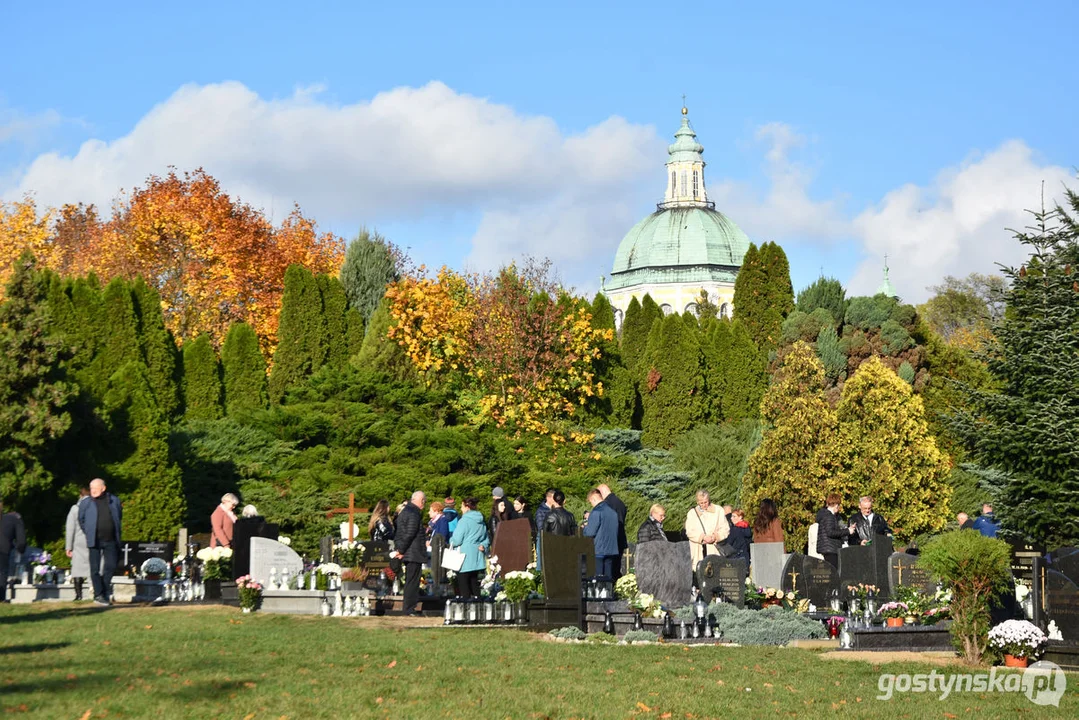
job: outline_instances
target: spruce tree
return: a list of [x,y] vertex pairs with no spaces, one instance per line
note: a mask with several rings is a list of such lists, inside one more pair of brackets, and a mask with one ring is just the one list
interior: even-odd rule
[[183,351],[183,382],[184,416],[186,420],[216,420],[223,416],[222,399],[221,368],[213,348],[209,335],[204,333],[184,344]]
[[174,338],[165,326],[159,293],[140,277],[133,283],[132,292],[134,306],[138,323],[141,349],[148,372],[148,378],[159,408],[166,419],[171,419],[178,413],[180,404],[178,376],[178,353]]
[[826,375],[831,383],[835,383],[840,380],[845,379],[848,360],[842,349],[840,340],[837,335],[834,326],[828,325],[820,329],[816,339],[816,347],[817,353],[824,367]]
[[362,229],[358,235],[348,246],[339,276],[347,296],[350,307],[357,310],[366,324],[377,309],[388,284],[399,280],[399,273],[392,249],[383,237],[377,233]]
[[729,340],[724,339],[721,333],[717,333],[717,348],[721,348],[717,353],[723,373],[721,406],[725,420],[732,421],[757,418],[761,399],[768,385],[767,364],[746,328],[741,322],[736,320],[730,324]]
[[322,363],[338,369],[343,368],[347,363],[349,358],[346,314],[349,308],[348,301],[344,288],[337,279],[327,275],[319,275],[316,279],[320,292],[323,318],[324,338],[322,344],[324,355]]
[[49,278],[36,270],[36,261],[29,252],[24,252],[14,264],[14,270],[6,286],[6,298],[0,306],[0,499],[13,505],[24,499],[32,492],[50,489],[53,477],[41,460],[49,449],[71,426],[71,417],[67,409],[78,389],[66,380],[62,364],[70,354],[70,348],[48,334],[50,322],[48,301]]
[[824,308],[837,323],[841,323],[846,313],[847,300],[845,294],[845,290],[840,282],[833,278],[826,278],[822,276],[798,293],[796,306],[798,311],[808,314],[819,308]]
[[1075,453],[1079,445],[1079,233],[1074,216],[1079,213],[1079,196],[1067,191],[1070,212],[1061,208],[1035,213],[1036,226],[1015,236],[1031,253],[1025,266],[1003,270],[1009,284],[1003,321],[995,328],[996,340],[985,355],[989,371],[999,390],[981,389],[971,382],[961,386],[970,409],[958,412],[953,425],[978,465],[997,472],[995,511],[1005,528],[1051,548],[1079,541],[1079,462]]
[[289,388],[303,381],[321,366],[321,361],[324,356],[323,343],[325,335],[321,295],[316,281],[309,270],[299,265],[291,265],[286,272],[283,297],[279,320],[278,341],[269,382],[269,393],[271,402],[280,404]]
[[752,243],[744,258],[735,283],[734,306],[734,319],[742,321],[765,358],[775,350],[781,338],[781,327],[784,319],[794,308],[794,300],[787,258],[781,247],[774,243],[766,243],[758,249]]
[[221,359],[222,364],[225,406],[227,415],[232,417],[267,407],[268,402],[266,370],[266,362],[260,350],[257,336],[253,329],[245,323],[239,322],[231,326],[224,342]]
[[674,440],[700,420],[703,410],[701,394],[703,383],[701,372],[699,343],[696,334],[687,327],[681,316],[673,314],[664,318],[653,326],[642,367],[646,368],[640,387],[644,412],[642,423],[642,440],[648,444],[660,447],[670,447]]

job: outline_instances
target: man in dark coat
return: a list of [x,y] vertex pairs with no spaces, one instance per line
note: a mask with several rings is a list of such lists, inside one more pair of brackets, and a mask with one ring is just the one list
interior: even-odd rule
[[564,507],[565,496],[561,490],[554,490],[550,498],[555,506],[548,511],[541,532],[564,536],[575,536],[577,532],[577,525],[575,517],[568,511]]
[[968,514],[965,512],[959,512],[956,517],[959,530],[969,529],[973,529],[974,521],[970,519]]
[[603,499],[601,491],[597,488],[589,493],[588,500],[592,506],[588,519],[583,531],[584,537],[593,537],[594,544],[596,577],[614,578],[615,565],[620,558],[618,547],[618,514]]
[[851,519],[849,545],[867,545],[876,537],[892,535],[884,517],[872,511],[873,499],[869,496],[862,496],[859,504],[860,512]]
[[639,528],[637,535],[637,545],[647,542],[656,541],[668,542],[668,538],[663,530],[663,524],[666,514],[665,508],[658,504],[654,504],[650,509],[649,515]]
[[831,493],[826,500],[826,506],[818,511],[816,521],[818,525],[817,544],[817,552],[829,563],[838,570],[838,562],[839,552],[843,543],[849,537],[849,530],[843,524],[839,514],[841,507],[841,498],[837,493]]
[[599,484],[597,488],[605,505],[614,510],[618,518],[617,538],[618,548],[618,554],[613,564],[612,577],[615,583],[621,576],[623,554],[628,548],[628,542],[625,527],[627,508],[623,501],[611,490],[607,484]]
[[90,495],[79,501],[78,521],[86,537],[90,560],[90,574],[95,604],[108,606],[110,602],[111,580],[117,563],[121,536],[122,507],[116,496],[108,492],[104,480],[96,478],[90,482]]
[[397,561],[399,567],[403,563],[405,572],[405,582],[403,592],[403,610],[405,615],[422,615],[416,608],[419,596],[419,587],[423,564],[426,560],[426,539],[423,526],[422,511],[426,501],[425,494],[421,491],[415,491],[397,518],[397,528],[395,538],[395,549],[390,557]]
[[0,502],[0,602],[8,602],[6,597],[9,569],[9,560],[12,549],[17,550],[20,554],[26,551],[26,539],[24,522],[19,514],[15,512],[4,513],[2,502]]

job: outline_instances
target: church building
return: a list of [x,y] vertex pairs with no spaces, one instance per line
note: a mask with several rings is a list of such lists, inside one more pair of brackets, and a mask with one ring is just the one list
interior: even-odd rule
[[620,328],[627,308],[635,295],[640,302],[647,293],[658,303],[665,314],[688,311],[695,313],[702,289],[719,309],[721,316],[730,317],[733,307],[734,282],[750,243],[749,238],[731,219],[715,209],[715,203],[708,200],[704,174],[703,148],[689,122],[687,109],[683,106],[681,126],[675,134],[675,142],[669,146],[665,177],[666,191],[655,212],[644,218],[627,233],[618,248],[610,279],[604,281],[602,289],[614,308],[616,324]]

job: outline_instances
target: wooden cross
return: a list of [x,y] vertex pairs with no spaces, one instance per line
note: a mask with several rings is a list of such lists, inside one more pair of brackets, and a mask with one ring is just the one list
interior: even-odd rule
[[354,516],[357,511],[366,513],[366,509],[356,509],[354,503],[354,493],[349,493],[349,506],[346,508],[337,508],[329,510],[326,514],[326,517],[329,518],[341,513],[348,513],[348,541],[351,542],[354,540]]

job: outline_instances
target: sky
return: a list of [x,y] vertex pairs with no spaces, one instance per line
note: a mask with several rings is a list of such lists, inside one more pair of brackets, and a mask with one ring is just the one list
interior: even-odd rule
[[351,239],[361,227],[373,228],[408,251],[414,263],[482,272],[526,256],[549,257],[564,282],[587,294],[598,289],[624,234],[663,198],[667,146],[679,124],[683,93],[706,160],[708,196],[756,242],[777,241],[787,252],[796,291],[823,274],[840,279],[852,294],[872,293],[880,283],[886,255],[893,284],[906,301],[923,302],[940,279],[1020,263],[1025,255],[1011,232],[1030,223],[1028,211],[1056,201],[1065,185],[1077,188],[1079,97],[1066,81],[1079,2],[1047,0],[1032,7],[1013,2],[773,3],[448,3],[369,7],[367,3],[188,2],[177,8],[156,3],[30,3],[0,0],[8,31],[0,48],[0,199],[10,201],[32,194],[40,206],[89,201],[103,207],[150,176],[204,167],[230,193],[281,221],[295,203],[322,228]]

